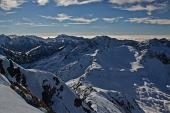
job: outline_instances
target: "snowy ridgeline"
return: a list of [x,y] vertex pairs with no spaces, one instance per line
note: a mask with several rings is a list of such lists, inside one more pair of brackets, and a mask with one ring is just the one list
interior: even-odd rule
[[[42,39],[38,37],[15,37],[12,41],[10,37],[10,45],[6,41],[0,49],[0,53],[27,68],[32,68],[30,71],[20,67],[21,72],[26,76],[26,86],[22,79],[19,83],[31,92],[31,94],[44,101],[46,106],[37,107],[42,110],[42,107],[48,111],[49,109],[60,113],[68,112],[72,113],[92,112],[101,113],[169,113],[170,111],[170,42],[164,38],[159,40],[155,39],[140,42],[129,40],[119,40],[110,38],[106,36],[96,37],[92,39],[85,39],[80,37],[76,37],[64,35],[61,35],[53,39]],[[47,101],[42,95],[44,85],[48,86],[50,84],[52,90],[55,85],[57,90],[54,95],[50,96],[51,98]],[[61,84],[56,85],[56,84],[52,78],[57,75],[57,80],[59,80],[63,85],[65,90],[61,92]],[[21,38],[28,41],[22,41],[28,45],[28,48],[19,43],[13,40],[17,40],[19,42]],[[7,78],[12,81],[15,79],[7,74]],[[43,70],[48,72],[37,71],[36,69]],[[6,63],[8,64],[6,68],[9,67],[10,63]],[[47,85],[46,84],[46,79],[48,80]],[[58,91],[60,96],[53,96],[58,95]],[[56,75],[50,74],[52,73],[56,74]],[[74,95],[71,98],[70,95]]]

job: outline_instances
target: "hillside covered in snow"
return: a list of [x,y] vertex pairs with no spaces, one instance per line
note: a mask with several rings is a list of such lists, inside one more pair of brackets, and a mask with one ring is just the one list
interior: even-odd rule
[[43,112],[26,103],[24,99],[20,97],[17,93],[10,88],[10,84],[11,85],[8,80],[3,76],[5,75],[0,75],[0,93],[1,91],[0,96],[0,113],[21,113],[25,112],[30,113],[43,113]]
[[170,41],[166,39],[153,39],[139,42],[132,40],[120,40],[104,36],[100,36],[90,39],[86,39],[82,37],[77,37],[64,35],[60,35],[55,38],[42,39],[42,38],[34,36],[12,36],[0,35],[0,54],[4,56],[0,56],[0,71],[2,75],[2,85],[8,88],[0,88],[4,92],[9,92],[9,95],[19,96],[14,99],[23,98],[17,101],[25,101],[26,110],[29,107],[37,112],[71,113],[139,113],[170,113]]
[[[22,110],[22,106],[21,106],[24,101],[24,100],[29,104],[39,109],[40,109],[39,112],[35,112],[35,113],[39,113],[41,109],[43,112],[51,113],[68,113],[66,112],[73,113],[86,113],[84,112],[92,113],[92,112],[84,102],[78,103],[82,100],[72,92],[60,79],[51,73],[37,70],[31,69],[28,70],[21,67],[12,61],[7,59],[3,56],[0,56],[0,61],[1,85],[0,90],[4,91],[0,95],[0,100],[1,98],[2,103],[0,103],[0,107],[5,110],[7,109],[2,106],[8,106],[8,102],[12,105],[6,110],[11,111],[9,113],[10,113],[14,112],[9,110],[11,109],[10,108],[11,107],[14,106],[13,109],[17,108],[15,112],[17,113],[17,109],[18,109],[24,111],[25,109],[24,107],[23,110]],[[20,95],[22,97],[20,97],[14,93],[14,91]],[[9,102],[10,97],[12,102],[13,102],[14,99],[14,104]],[[7,101],[7,104],[2,102],[5,101]],[[7,92],[6,98],[5,96],[5,92]],[[12,98],[11,99],[11,95],[13,97],[14,94],[14,98]],[[30,111],[30,113],[34,113],[34,112]],[[15,106],[15,102],[16,102],[16,107]],[[22,103],[20,103],[21,100]]]

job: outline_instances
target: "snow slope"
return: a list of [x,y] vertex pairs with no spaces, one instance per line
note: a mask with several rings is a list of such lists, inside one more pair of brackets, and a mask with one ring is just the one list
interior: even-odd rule
[[24,99],[21,97],[14,91],[10,88],[10,84],[8,80],[2,75],[0,73],[0,113],[25,113],[23,112],[30,113],[43,113],[43,112],[32,106],[26,103]]

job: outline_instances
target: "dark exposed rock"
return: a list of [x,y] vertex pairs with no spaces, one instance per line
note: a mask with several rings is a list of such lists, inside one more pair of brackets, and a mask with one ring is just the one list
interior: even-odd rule
[[26,81],[26,77],[22,74],[22,78],[21,83],[24,87],[27,87]]
[[50,107],[53,103],[52,98],[53,96],[56,92],[56,87],[52,87],[46,83],[49,81],[45,80],[44,79],[42,86],[43,90],[42,95],[42,99],[47,106]]
[[5,70],[4,70],[2,62],[4,61],[2,60],[0,60],[0,73],[4,75],[6,74]]
[[164,64],[170,64],[170,60],[169,56],[168,58],[166,54],[162,53],[159,53],[151,52],[150,51],[149,56],[153,58],[157,58],[159,60]]
[[21,75],[20,68],[18,67],[16,68],[14,68],[13,73],[16,79],[17,83],[20,83],[21,81]]
[[76,107],[80,107],[82,104],[82,100],[78,98],[76,98],[74,102],[74,104]]
[[59,91],[63,91],[64,87],[62,84],[59,89]]
[[55,80],[55,85],[59,85],[60,82],[57,77],[53,77],[54,82]]
[[21,74],[20,67],[14,67],[14,65],[12,61],[10,59],[9,62],[10,60],[10,65],[7,69],[8,72],[12,78],[15,77],[17,83],[20,84],[21,84],[26,87],[27,85],[25,76],[22,72]]
[[14,66],[12,61],[10,60],[9,59],[10,65],[7,69],[7,70],[11,77],[14,77],[14,71],[13,73],[14,69]]

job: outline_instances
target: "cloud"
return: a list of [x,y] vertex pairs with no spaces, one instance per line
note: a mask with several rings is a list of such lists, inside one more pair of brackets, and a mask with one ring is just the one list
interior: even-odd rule
[[109,0],[110,3],[115,4],[121,5],[126,4],[138,3],[145,2],[152,2],[156,0]]
[[13,20],[0,20],[0,27],[7,27],[13,23]]
[[23,26],[27,25],[26,26],[39,27],[47,27],[54,26],[56,25],[48,24],[39,23],[29,22],[17,22],[19,23],[14,24],[18,26],[22,26],[25,25]]
[[48,0],[37,0],[37,3],[40,5],[45,5],[50,1]]
[[4,14],[9,15],[17,13],[13,11],[12,11],[11,12],[7,12]]
[[145,12],[149,15],[151,15],[153,11],[164,9],[166,9],[168,5],[167,6],[168,2],[166,1],[150,0],[110,0],[109,2],[113,4],[113,8],[122,9],[120,10],[135,11],[147,11]]
[[14,8],[17,8],[25,2],[24,0],[1,0],[0,4],[0,8],[4,10],[10,10]]
[[58,6],[66,6],[73,5],[78,4],[76,5],[86,4],[94,2],[99,2],[103,0],[55,0],[55,2],[56,2]]
[[163,25],[170,25],[170,19],[159,19],[147,17],[145,18],[130,18],[127,20],[126,21],[133,23],[141,23],[150,24]]
[[0,20],[0,23],[9,23],[13,22],[13,20]]
[[88,18],[71,18],[73,19],[69,19],[75,23],[69,23],[72,24],[90,24],[98,20],[98,18],[86,19]]
[[39,22],[35,22],[29,18],[27,18],[23,17],[21,20],[21,21],[15,23],[15,25],[19,26],[23,26],[26,27],[24,26],[29,27],[31,26],[32,27],[44,27],[57,26],[54,24],[50,23],[46,24]]
[[67,21],[65,20],[72,21],[68,24],[89,24],[98,20],[98,18],[90,18],[76,17],[70,16],[63,13],[58,14],[56,17],[48,16],[43,16],[41,15],[42,18],[53,20],[56,20],[60,22]]
[[122,17],[116,17],[112,18],[102,18],[103,21],[110,23],[118,22],[121,18],[124,18]]
[[148,5],[144,6],[140,5],[136,5],[126,8],[122,9],[124,10],[133,11],[146,11],[148,15],[151,15],[152,13],[152,11],[163,9],[165,5],[161,4],[157,5],[158,6],[154,5]]
[[61,13],[59,14],[55,17],[47,16],[40,16],[47,19],[56,20],[60,21],[61,22],[67,20],[68,20],[73,16],[69,16],[65,14]]
[[18,12],[8,11],[6,12],[0,12],[0,16],[6,16],[11,15],[16,13]]

